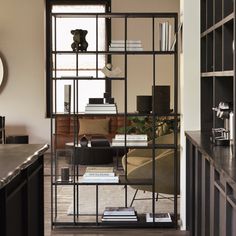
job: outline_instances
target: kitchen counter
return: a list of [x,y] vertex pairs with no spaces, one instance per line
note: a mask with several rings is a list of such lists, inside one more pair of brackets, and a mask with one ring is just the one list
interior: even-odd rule
[[217,146],[213,144],[210,140],[210,135],[209,133],[205,133],[198,131],[190,131],[185,133],[187,138],[191,141],[192,144],[196,146],[196,147],[205,157],[217,170],[224,174],[230,179],[234,182],[236,183],[236,158],[233,158],[232,152],[232,148],[229,146]]
[[48,149],[48,145],[28,144],[3,144],[1,145],[0,146],[0,189],[4,186],[10,181],[18,174],[24,169],[32,163]]

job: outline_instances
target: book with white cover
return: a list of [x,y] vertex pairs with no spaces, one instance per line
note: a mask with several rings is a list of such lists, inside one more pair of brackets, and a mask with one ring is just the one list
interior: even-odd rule
[[114,107],[95,107],[89,106],[91,107],[85,107],[85,111],[117,111],[117,109],[114,105]]
[[[141,147],[148,146],[148,143],[146,142],[126,142],[126,146],[134,146]],[[113,140],[111,146],[118,147],[116,146],[121,147],[125,146],[125,142],[113,142]]]
[[119,177],[117,176],[109,177],[111,176],[107,176],[91,177],[87,177],[83,176],[81,180],[82,183],[119,183]]
[[111,215],[115,216],[120,215],[135,215],[135,212],[134,207],[106,207],[104,212],[104,216],[106,215],[110,215],[111,217]]
[[[131,44],[141,44],[141,40],[126,40],[126,42],[126,43]],[[119,43],[124,43],[125,41],[125,40],[112,40],[111,43],[116,43],[114,44]]]
[[[156,213],[154,218],[154,222],[161,222],[165,223],[163,222],[169,223],[167,222],[172,222],[171,218],[169,213]],[[146,222],[153,222],[153,214],[151,213],[146,213]]]
[[115,114],[118,112],[116,111],[108,111],[100,110],[102,111],[96,110],[98,111],[85,111],[85,114]]
[[104,172],[106,173],[100,172],[94,172],[92,173],[86,173],[82,176],[85,177],[114,177],[115,175],[115,173],[113,172]]
[[[126,140],[143,140],[147,141],[148,139],[147,134],[126,134]],[[115,140],[125,140],[125,134],[116,134],[115,136]]]
[[85,105],[88,107],[113,107],[117,105],[115,104],[111,104],[106,103],[102,104],[89,104]]
[[91,166],[86,168],[86,173],[107,173],[114,172],[114,168],[112,167],[108,167],[104,166],[94,167]]
[[102,218],[102,221],[105,222],[131,222],[129,221],[133,222],[137,222],[137,218],[108,218],[110,219],[106,218]]
[[[143,48],[141,47],[128,47],[127,46],[126,51],[143,51]],[[125,51],[125,48],[123,47],[109,47],[109,51]]]

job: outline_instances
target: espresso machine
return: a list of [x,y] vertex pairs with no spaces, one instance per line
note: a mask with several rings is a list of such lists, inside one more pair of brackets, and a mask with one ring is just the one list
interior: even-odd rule
[[215,145],[228,146],[233,141],[234,131],[234,126],[233,119],[234,115],[231,104],[227,102],[220,102],[218,106],[211,109],[215,112],[216,112],[216,117],[223,120],[224,122],[224,127],[220,128],[213,128],[212,131],[212,141]]

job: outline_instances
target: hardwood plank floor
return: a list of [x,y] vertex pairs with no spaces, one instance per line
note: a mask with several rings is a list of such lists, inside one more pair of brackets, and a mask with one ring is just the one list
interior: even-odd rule
[[120,236],[142,236],[155,236],[189,236],[188,232],[180,231],[181,230],[165,229],[121,229],[117,228],[111,229],[98,229],[94,228],[88,229],[57,229],[51,230],[51,215],[50,210],[51,212],[50,197],[50,176],[45,176],[44,180],[45,180],[44,186],[45,186],[44,192],[45,194],[45,228],[45,236],[100,236],[105,236],[109,235]]

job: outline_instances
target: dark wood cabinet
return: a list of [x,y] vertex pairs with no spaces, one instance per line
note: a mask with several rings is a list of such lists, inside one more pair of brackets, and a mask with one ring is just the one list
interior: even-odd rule
[[235,17],[234,8],[235,0],[201,0],[201,131],[211,131],[212,128],[222,127],[222,123],[215,115],[212,110],[212,107],[218,106],[219,102],[229,102],[234,104],[235,98],[235,87],[234,89],[235,73],[234,65],[235,57],[234,47],[235,29]]
[[[6,144],[8,146],[0,145],[0,236],[44,236],[44,213],[43,168],[43,152],[37,153],[37,149],[40,145],[14,145]],[[46,146],[41,151],[46,150]]]
[[210,141],[208,135],[199,131],[187,132],[186,150],[187,166],[186,172],[187,198],[186,206],[187,212],[187,228],[191,233],[192,236],[234,236],[236,232],[236,160],[231,156],[232,149],[229,147],[224,147],[214,146]]

